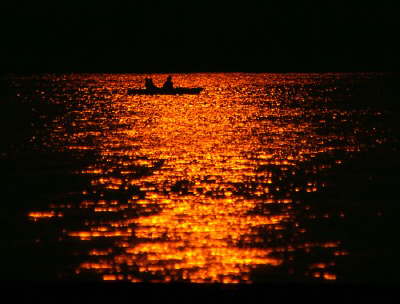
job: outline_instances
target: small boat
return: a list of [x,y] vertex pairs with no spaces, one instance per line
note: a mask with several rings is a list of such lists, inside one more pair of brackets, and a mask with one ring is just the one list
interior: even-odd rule
[[193,88],[175,87],[177,88],[167,89],[163,88],[143,89],[128,89],[128,95],[177,95],[190,94],[194,95],[195,94],[199,94],[202,90],[203,92],[203,88],[197,87],[199,88]]

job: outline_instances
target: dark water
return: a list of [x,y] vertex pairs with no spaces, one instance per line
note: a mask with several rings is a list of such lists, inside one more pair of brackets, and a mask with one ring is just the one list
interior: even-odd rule
[[[172,78],[178,86],[205,88],[199,96],[128,96],[126,92],[129,87],[141,87],[146,75],[73,74],[63,75],[9,76],[3,79],[1,134],[2,193],[1,220],[6,226],[2,239],[5,267],[4,280],[46,280],[90,281],[115,280],[138,282],[251,283],[266,282],[337,282],[397,284],[399,267],[398,254],[399,171],[400,167],[397,117],[400,102],[394,75],[360,73],[356,74],[177,74]],[[162,84],[167,75],[152,75],[156,84]]]

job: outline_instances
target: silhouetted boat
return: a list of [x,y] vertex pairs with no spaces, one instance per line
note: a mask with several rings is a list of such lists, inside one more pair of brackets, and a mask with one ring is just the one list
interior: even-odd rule
[[160,88],[148,89],[128,89],[128,94],[131,95],[172,95],[193,94],[199,94],[202,90],[203,92],[203,88],[191,88],[175,87],[177,88],[169,89]]

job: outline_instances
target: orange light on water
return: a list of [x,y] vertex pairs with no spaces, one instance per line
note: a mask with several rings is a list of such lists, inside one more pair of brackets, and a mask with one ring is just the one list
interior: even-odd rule
[[35,221],[44,218],[50,218],[57,217],[61,217],[64,215],[60,212],[51,211],[48,211],[44,212],[30,212],[28,215],[31,219]]
[[110,274],[106,274],[102,276],[102,279],[105,281],[114,281],[118,279],[117,275]]
[[328,273],[324,273],[323,276],[324,279],[327,280],[336,280],[337,278],[338,277],[334,274]]
[[132,235],[133,234],[129,231],[82,231],[78,232],[70,232],[69,231],[68,236],[73,237],[78,237],[82,240],[90,240],[94,238],[107,237],[128,237]]
[[[296,207],[302,194],[318,192],[324,185],[318,178],[318,173],[343,162],[335,158],[329,164],[317,160],[319,156],[334,152],[356,150],[355,141],[347,140],[340,134],[319,134],[318,124],[327,125],[328,109],[321,107],[305,110],[294,103],[287,107],[279,107],[279,103],[295,101],[277,89],[265,94],[265,81],[275,82],[274,75],[219,75],[177,75],[180,84],[188,86],[200,85],[207,88],[200,96],[127,96],[119,94],[107,94],[91,101],[86,94],[80,101],[81,110],[76,112],[76,125],[71,125],[69,131],[61,122],[52,135],[66,151],[84,153],[95,152],[95,156],[76,173],[89,181],[86,189],[74,198],[76,205],[69,212],[85,217],[81,226],[65,230],[66,236],[94,245],[78,268],[79,273],[91,271],[106,281],[115,280],[162,282],[186,281],[193,282],[247,283],[252,281],[251,272],[261,266],[278,267],[286,262],[285,254],[298,250],[309,252],[316,248],[330,252],[333,256],[344,255],[339,242],[326,240],[321,242],[297,241],[309,231],[296,225]],[[323,273],[331,264],[315,263],[311,268],[320,279],[333,280],[337,277],[330,273]],[[141,76],[124,76],[118,83],[125,89],[142,81]],[[54,211],[30,214],[31,219],[54,217],[59,214]],[[95,249],[99,242],[105,242],[107,249]],[[152,75],[157,83],[162,81],[163,75]],[[310,212],[308,219],[312,220],[318,217]],[[286,248],[280,245],[284,241],[288,242]]]

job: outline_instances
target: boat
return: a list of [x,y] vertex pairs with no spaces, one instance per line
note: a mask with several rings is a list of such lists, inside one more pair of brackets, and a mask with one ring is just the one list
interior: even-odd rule
[[190,95],[199,94],[204,89],[199,87],[195,88],[191,88],[177,87],[175,88],[168,89],[162,88],[142,89],[128,89],[128,95],[175,95],[192,94]]

